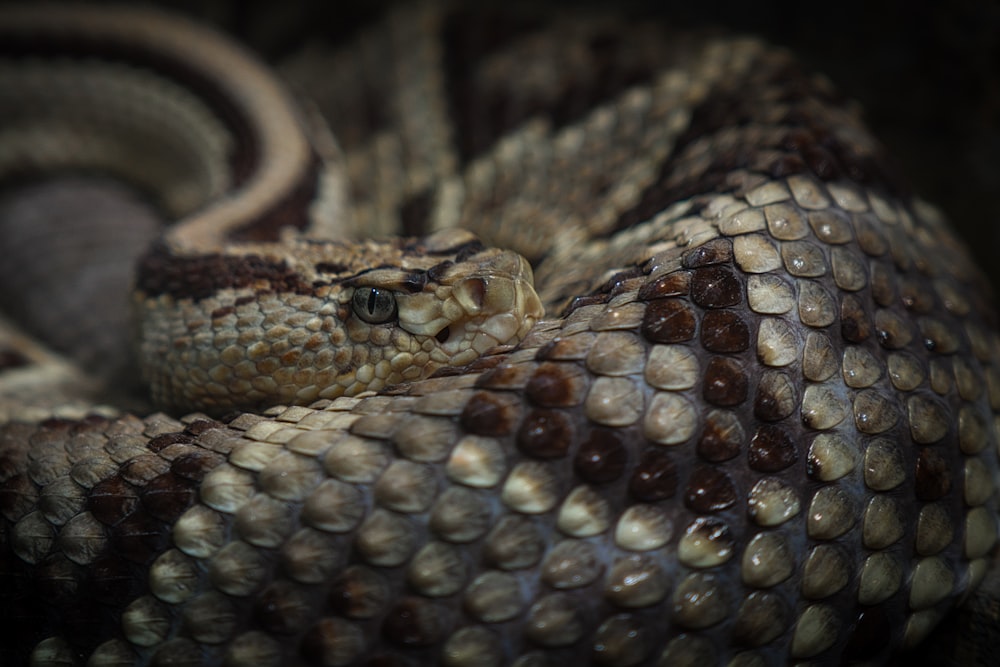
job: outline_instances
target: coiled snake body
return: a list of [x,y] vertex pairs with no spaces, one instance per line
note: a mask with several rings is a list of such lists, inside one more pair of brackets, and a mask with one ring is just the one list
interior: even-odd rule
[[[0,445],[0,652],[6,664],[347,665],[351,664],[542,665],[577,660],[613,665],[730,665],[876,663],[921,641],[984,578],[996,542],[1000,347],[984,282],[935,210],[908,193],[848,104],[825,83],[756,41],[670,35],[657,27],[577,17],[550,23],[421,7],[397,11],[344,52],[318,52],[286,67],[285,76],[311,92],[336,141],[251,58],[208,30],[160,14],[123,10],[10,10],[0,13],[0,170],[8,182],[91,167],[123,176],[179,221],[143,257],[136,286],[140,356],[161,412],[127,413],[87,403],[66,367],[5,324]],[[428,238],[347,247],[326,239],[399,231]]]

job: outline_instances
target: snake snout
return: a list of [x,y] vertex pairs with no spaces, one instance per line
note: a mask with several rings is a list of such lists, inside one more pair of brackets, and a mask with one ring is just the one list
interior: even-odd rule
[[[465,349],[479,356],[497,346],[518,343],[544,312],[531,283],[530,265],[514,253],[506,253],[520,260],[515,269],[508,272],[472,276],[457,282],[453,287],[450,301],[455,308],[450,317],[451,323],[439,332],[438,339],[447,353],[461,355]],[[446,332],[444,341],[440,335]]]

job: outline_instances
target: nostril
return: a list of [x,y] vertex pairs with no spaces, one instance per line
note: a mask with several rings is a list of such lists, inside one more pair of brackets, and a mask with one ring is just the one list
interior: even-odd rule
[[435,337],[439,343],[443,344],[447,341],[450,336],[450,327],[444,327]]

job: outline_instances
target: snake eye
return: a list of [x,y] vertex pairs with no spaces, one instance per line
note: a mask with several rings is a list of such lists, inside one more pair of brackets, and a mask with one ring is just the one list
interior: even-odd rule
[[398,310],[393,292],[372,287],[363,286],[356,289],[352,298],[352,306],[355,313],[359,318],[368,323],[377,324],[383,323],[395,318]]

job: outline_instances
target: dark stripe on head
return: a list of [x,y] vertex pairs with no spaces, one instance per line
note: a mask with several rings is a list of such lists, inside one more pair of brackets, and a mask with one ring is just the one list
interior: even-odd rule
[[262,292],[312,294],[312,286],[299,274],[291,270],[284,261],[278,262],[254,255],[240,256],[228,256],[214,253],[189,257],[175,256],[162,244],[158,243],[140,260],[138,268],[137,289],[151,297],[166,295],[179,299],[203,300],[223,289],[252,287]]

